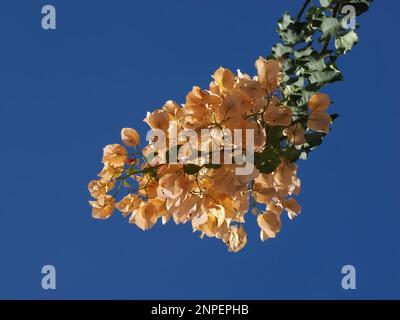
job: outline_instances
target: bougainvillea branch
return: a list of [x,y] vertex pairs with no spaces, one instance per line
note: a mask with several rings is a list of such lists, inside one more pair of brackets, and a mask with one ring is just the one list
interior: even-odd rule
[[181,104],[168,100],[163,107],[148,114],[144,121],[152,128],[147,135],[148,145],[140,149],[140,137],[136,129],[124,128],[120,134],[124,145],[116,144],[107,145],[104,149],[102,161],[104,165],[98,179],[90,182],[88,188],[94,200],[90,201],[93,218],[108,219],[116,209],[142,230],[147,230],[161,220],[164,225],[171,219],[177,224],[191,223],[194,231],[199,231],[201,235],[221,239],[231,251],[238,252],[247,243],[247,236],[243,226],[249,212],[256,216],[262,241],[275,237],[281,228],[281,215],[285,210],[291,220],[302,211],[294,196],[300,193],[300,183],[295,162],[305,158],[322,143],[337,115],[326,112],[331,102],[329,96],[320,90],[327,84],[344,79],[337,65],[338,57],[348,52],[358,41],[355,17],[368,10],[371,0],[321,0],[319,5],[314,5],[314,1],[306,0],[295,18],[286,12],[278,22],[278,32],[282,42],[272,47],[272,53],[267,59],[260,57],[255,64],[257,75],[252,77],[239,71],[236,75],[231,71],[222,67],[216,71],[208,89],[204,90],[196,86],[187,94],[185,103]]

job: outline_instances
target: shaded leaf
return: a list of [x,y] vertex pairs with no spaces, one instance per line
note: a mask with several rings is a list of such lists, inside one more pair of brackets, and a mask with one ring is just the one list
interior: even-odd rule
[[183,169],[186,174],[193,175],[197,173],[201,168],[200,166],[193,164],[185,164],[183,167]]
[[351,50],[354,45],[358,43],[358,35],[352,30],[343,36],[335,38],[335,47],[344,54]]

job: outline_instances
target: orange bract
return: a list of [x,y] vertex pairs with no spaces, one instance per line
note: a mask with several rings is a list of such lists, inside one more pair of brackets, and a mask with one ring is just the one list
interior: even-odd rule
[[[246,129],[254,130],[254,151],[266,155],[277,151],[270,147],[279,148],[285,140],[285,148],[307,146],[305,135],[312,130],[327,133],[331,119],[326,110],[331,102],[326,94],[315,94],[308,103],[309,115],[304,118],[295,118],[292,110],[278,94],[282,80],[280,61],[259,58],[256,62],[258,76],[252,77],[239,71],[237,75],[223,67],[216,70],[208,91],[196,86],[187,94],[184,105],[168,100],[162,108],[148,113],[144,121],[153,129],[161,129],[165,134],[166,142],[151,159],[149,155],[156,150],[155,141],[151,141],[141,151],[137,147],[141,139],[135,129],[124,128],[120,135],[125,146],[135,148],[134,153],[130,153],[120,144],[112,144],[105,147],[103,157],[104,168],[99,175],[100,179],[89,182],[89,191],[96,201],[89,201],[93,208],[92,214],[94,218],[105,219],[111,216],[115,208],[142,230],[149,230],[160,219],[164,225],[171,219],[177,224],[190,222],[194,230],[205,236],[218,238],[227,245],[229,251],[236,252],[243,248],[247,242],[247,236],[243,226],[247,212],[251,209],[256,214],[262,240],[276,237],[281,227],[281,214],[285,209],[291,219],[300,213],[301,207],[293,197],[300,192],[300,181],[297,175],[297,165],[283,157],[283,152],[279,154],[275,168],[267,172],[262,168],[254,168],[249,175],[236,175],[236,169],[242,165],[235,162],[227,163],[225,150],[232,147],[243,156],[248,157],[244,150],[247,142]],[[213,153],[200,155],[193,151],[193,146],[187,147],[188,136],[186,129],[192,129],[202,136],[201,146],[217,146]],[[190,162],[193,172],[181,163],[168,163],[170,147],[178,147],[178,159],[190,155],[194,156]],[[243,129],[241,144],[223,140],[225,130]],[[282,139],[278,144],[272,144],[271,128],[280,132]],[[216,166],[204,165],[215,156],[224,161]],[[116,203],[115,199],[120,196],[122,191],[126,194]],[[209,133],[203,133],[201,129],[209,129]],[[107,194],[114,189],[113,195]]]
[[123,143],[127,146],[132,147],[136,147],[140,142],[140,137],[138,133],[135,129],[129,128],[125,128],[121,130],[121,136]]

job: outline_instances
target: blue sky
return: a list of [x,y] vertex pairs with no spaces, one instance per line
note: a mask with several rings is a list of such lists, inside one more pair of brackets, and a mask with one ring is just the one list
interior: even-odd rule
[[[236,254],[229,254],[221,242],[214,239],[200,240],[189,225],[158,225],[145,233],[117,214],[107,221],[91,220],[87,183],[99,172],[102,146],[119,142],[120,127],[136,127],[143,135],[147,129],[142,121],[147,111],[160,107],[168,98],[181,102],[193,85],[207,86],[214,70],[221,66],[254,73],[254,61],[261,55],[268,55],[271,47],[278,40],[274,31],[276,21],[285,10],[296,13],[302,2],[290,0],[272,1],[180,1],[176,0],[158,1],[37,1],[7,0],[0,4],[0,135],[1,139],[0,226],[0,298],[100,298],[121,299],[178,298],[273,299],[340,298],[400,298],[400,267],[398,183],[400,177],[398,166],[399,148],[397,127],[400,120],[398,105],[399,80],[397,63],[399,2],[392,0],[375,1],[370,11],[360,18],[360,44],[339,62],[346,81],[325,89],[335,102],[331,110],[341,114],[333,130],[321,148],[299,164],[303,187],[299,200],[304,210],[295,222],[284,219],[282,231],[275,240],[264,243],[259,242],[257,224],[251,215],[246,222],[250,241],[245,249]],[[47,292],[41,288],[41,267],[47,264],[55,265],[57,272],[57,290]],[[52,31],[41,30],[41,7],[51,3],[57,10],[57,29]],[[341,267],[347,264],[355,265],[357,272],[357,290],[341,289]]]

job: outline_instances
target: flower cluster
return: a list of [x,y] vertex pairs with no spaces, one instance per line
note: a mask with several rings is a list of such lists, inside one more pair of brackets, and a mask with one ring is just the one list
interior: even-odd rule
[[[237,252],[245,246],[248,238],[243,226],[247,212],[257,215],[261,241],[276,237],[281,227],[281,215],[285,210],[291,220],[300,213],[301,208],[293,196],[300,193],[300,183],[295,162],[299,157],[292,158],[293,153],[300,155],[310,147],[310,136],[314,133],[325,135],[328,131],[332,118],[326,111],[330,103],[329,97],[321,92],[312,96],[303,114],[294,114],[291,108],[284,104],[281,90],[283,79],[281,71],[281,61],[259,58],[256,62],[257,75],[252,77],[239,71],[236,76],[232,71],[221,67],[215,73],[208,89],[204,90],[196,86],[188,93],[184,105],[169,100],[163,107],[148,114],[144,120],[152,130],[160,130],[165,133],[165,144],[160,144],[157,138],[151,139],[144,148],[140,148],[140,138],[136,130],[129,128],[122,129],[121,136],[124,145],[114,144],[105,147],[102,160],[104,167],[99,174],[99,179],[90,182],[88,187],[91,195],[96,200],[90,201],[93,218],[108,219],[117,208],[130,222],[143,230],[151,229],[160,219],[164,225],[171,219],[177,224],[191,223],[194,231],[199,231],[202,236],[215,237],[223,241],[230,251]],[[236,169],[244,164],[233,160],[235,154],[243,158],[250,157],[245,147],[249,137],[243,133],[239,142],[224,139],[227,131],[233,132],[236,128],[245,132],[249,129],[254,132],[254,167],[248,175],[238,175]],[[195,147],[188,142],[187,129],[201,136],[201,142],[197,141]],[[178,152],[177,161],[171,161],[171,151],[174,147]],[[212,152],[198,152],[204,146]],[[233,151],[227,160],[227,148]],[[212,161],[216,155],[218,159],[217,165]]]

